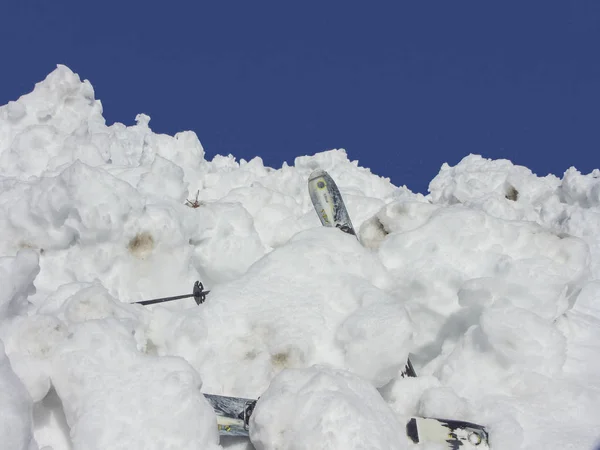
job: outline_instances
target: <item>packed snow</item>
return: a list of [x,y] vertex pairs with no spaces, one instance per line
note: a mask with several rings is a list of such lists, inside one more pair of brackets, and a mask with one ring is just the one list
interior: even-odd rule
[[[91,84],[61,65],[32,91],[0,109],[0,448],[8,450],[177,449],[398,449],[441,448],[413,444],[405,434],[405,424],[412,415],[466,420],[487,426],[492,450],[593,449],[600,438],[600,169],[585,175],[570,167],[562,176],[540,176],[510,162],[468,155],[454,167],[444,163],[425,196],[397,186],[351,160],[343,149],[299,157],[279,169],[265,167],[260,158],[239,162],[231,155],[209,159],[193,131],[169,136],[151,132],[148,115],[138,114],[135,125],[106,124]],[[360,239],[321,225],[308,196],[307,179],[314,169],[328,170],[340,189]],[[215,414],[203,393],[259,399],[251,419],[250,439],[219,437]],[[199,307],[191,298],[149,306],[132,303],[142,300],[190,293],[196,279],[211,291]],[[400,377],[409,354],[419,377]]]

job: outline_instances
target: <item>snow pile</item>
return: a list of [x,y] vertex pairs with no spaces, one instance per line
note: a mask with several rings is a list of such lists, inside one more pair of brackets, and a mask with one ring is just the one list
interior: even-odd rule
[[[571,168],[561,177],[538,177],[526,168],[470,154],[454,167],[444,164],[426,196],[395,186],[349,160],[342,149],[296,158],[294,165],[275,170],[264,166],[260,158],[238,162],[230,155],[206,160],[202,145],[192,131],[169,136],[152,133],[147,115],[138,115],[135,126],[106,125],[91,85],[61,65],[30,93],[0,108],[0,372],[0,447],[13,449],[196,448],[412,448],[403,428],[410,416],[430,416],[473,421],[489,428],[493,449],[592,448],[599,438],[600,346],[600,170],[584,175]],[[327,170],[338,183],[360,239],[320,225],[307,192],[307,176],[316,168]],[[260,398],[252,417],[251,442],[219,441],[216,417],[201,393]],[[188,293],[197,278],[212,292],[199,308],[191,299],[147,307],[129,304],[138,300]],[[419,376],[411,379],[399,376],[409,354]]]
[[406,363],[412,328],[405,308],[381,289],[390,283],[382,264],[353,237],[331,229],[316,228],[299,233],[284,246],[275,250],[256,263],[240,279],[216,286],[204,306],[179,313],[186,329],[195,328],[193,338],[186,332],[180,333],[166,342],[154,342],[161,352],[183,356],[199,370],[208,392],[223,391],[231,395],[257,397],[267,388],[272,377],[283,368],[310,366],[314,364],[331,364],[352,370],[380,387],[391,380]]

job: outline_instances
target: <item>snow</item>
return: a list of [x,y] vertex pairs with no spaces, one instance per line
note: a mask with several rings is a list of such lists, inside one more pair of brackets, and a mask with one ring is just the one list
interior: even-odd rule
[[[391,409],[385,402],[374,387],[364,379],[347,371],[326,367],[314,366],[310,368],[298,369],[287,369],[274,379],[265,395],[260,400],[260,408],[251,417],[251,438],[257,449],[312,449],[317,448],[348,449],[360,449],[375,448],[383,450],[395,450],[408,448],[408,444],[397,438],[405,432]],[[327,444],[322,443],[326,438]]]
[[[153,133],[148,115],[138,114],[135,125],[106,124],[91,84],[61,65],[32,91],[0,109],[0,449],[245,449],[415,449],[403,431],[410,416],[430,416],[473,421],[489,428],[492,449],[591,449],[600,442],[600,227],[600,169],[585,175],[570,167],[563,176],[540,176],[510,162],[469,155],[454,167],[444,163],[425,196],[394,185],[351,160],[343,149],[299,157],[279,169],[265,167],[260,158],[239,162],[231,155],[206,159],[203,147],[193,131],[170,136]],[[338,230],[321,227],[307,192],[307,178],[315,168],[328,171],[339,187],[361,241]],[[215,414],[201,393],[260,398],[252,417],[250,441],[218,437]],[[144,307],[133,301],[189,293],[196,279],[212,292],[200,307],[191,299]],[[419,377],[403,379],[400,375],[409,353]]]
[[0,411],[0,433],[2,437],[2,446],[7,449],[24,450],[31,450],[38,449],[31,433],[32,427],[32,401],[25,388],[19,379],[12,370],[9,362],[4,350],[4,346],[0,342],[0,404],[2,409]]
[[140,352],[131,330],[122,321],[111,319],[92,319],[72,327],[73,332],[56,351],[52,363],[52,382],[62,402],[68,423],[73,447],[84,449],[105,449],[154,448],[173,449],[218,448],[218,434],[213,424],[212,409],[198,388],[201,384],[198,374],[189,364],[180,358],[166,356],[158,358]]

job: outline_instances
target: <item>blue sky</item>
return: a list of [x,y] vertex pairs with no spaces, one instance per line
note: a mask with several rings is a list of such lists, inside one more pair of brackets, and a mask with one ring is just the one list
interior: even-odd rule
[[92,82],[108,123],[133,124],[136,113],[150,114],[153,131],[170,134],[189,129],[196,131],[209,157],[230,153],[239,158],[261,156],[267,165],[276,167],[299,156],[333,148],[346,148],[350,158],[399,184],[423,193],[443,162],[454,164],[471,152],[528,166],[538,175],[561,174],[572,165],[586,173],[599,166],[600,138],[600,1],[411,1],[381,2],[193,1],[24,1],[2,1],[0,105],[29,91],[60,63]]

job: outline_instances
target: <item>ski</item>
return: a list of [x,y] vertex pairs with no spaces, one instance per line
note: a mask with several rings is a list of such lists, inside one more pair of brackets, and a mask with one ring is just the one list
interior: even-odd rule
[[319,169],[312,172],[309,177],[308,184],[309,195],[322,225],[329,227],[336,227],[349,234],[356,236],[356,233],[351,222],[350,218],[339,190],[336,184],[329,174],[323,170]]
[[253,399],[223,396],[208,394],[204,394],[205,398],[209,401],[217,416],[217,424],[220,435],[231,436],[249,436],[249,420],[257,401]]
[[[447,449],[452,450],[489,450],[489,436],[484,426],[465,421],[418,417],[413,417],[406,423],[406,434],[409,439],[416,444],[423,444],[432,443],[445,444]],[[249,436],[250,424],[250,418],[258,400],[243,398],[231,397],[209,394],[203,394],[216,412],[219,434],[223,436]]]
[[453,450],[464,449],[489,449],[489,436],[487,431],[484,426],[465,421],[434,418],[413,417],[407,423],[406,428],[407,436],[415,443],[437,443],[442,444],[446,443],[448,448]]
[[[339,190],[334,180],[325,170],[317,169],[310,174],[308,181],[308,188],[310,197],[322,225],[328,227],[335,227],[358,238],[355,231],[346,207]],[[416,377],[416,373],[409,358],[404,369],[401,373],[401,377]]]

